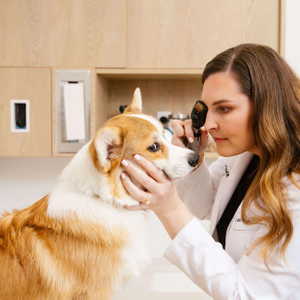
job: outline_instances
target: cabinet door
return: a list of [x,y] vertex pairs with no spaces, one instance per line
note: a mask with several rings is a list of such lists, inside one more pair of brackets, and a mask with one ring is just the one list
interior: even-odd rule
[[[0,68],[0,152],[0,156],[51,156],[51,68]],[[30,131],[21,133],[15,132],[11,132],[11,100],[29,100],[29,109],[30,115],[29,117]]]
[[84,67],[125,67],[125,44],[126,28],[125,19],[126,15],[125,6],[125,0],[52,0],[48,1],[14,0],[1,1],[0,12],[0,30],[1,34],[0,45],[0,66],[43,66]]
[[248,42],[265,44],[279,51],[280,15],[280,0],[212,0],[164,0],[127,0],[127,68],[203,68],[209,60],[222,51],[239,44]]

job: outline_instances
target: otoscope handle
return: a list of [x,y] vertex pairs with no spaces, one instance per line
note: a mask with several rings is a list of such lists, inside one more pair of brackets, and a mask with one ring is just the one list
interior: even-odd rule
[[[200,142],[200,137],[197,137],[195,138],[193,143],[190,143],[186,137],[185,137],[183,142],[186,147],[187,148],[197,153],[199,148]],[[200,136],[201,134],[201,129],[200,131]]]

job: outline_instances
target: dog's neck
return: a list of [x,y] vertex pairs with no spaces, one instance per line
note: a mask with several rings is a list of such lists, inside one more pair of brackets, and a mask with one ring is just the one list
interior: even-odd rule
[[53,198],[60,198],[61,202],[65,201],[68,207],[71,200],[69,195],[78,200],[77,206],[78,210],[85,202],[97,206],[98,203],[102,203],[116,209],[122,209],[126,205],[136,205],[139,203],[126,193],[121,181],[114,184],[120,184],[120,196],[117,197],[111,192],[114,188],[111,181],[101,172],[97,169],[95,167],[88,151],[90,142],[82,148],[74,157],[67,167],[63,171],[59,179],[59,182],[50,197],[50,201],[57,201]]

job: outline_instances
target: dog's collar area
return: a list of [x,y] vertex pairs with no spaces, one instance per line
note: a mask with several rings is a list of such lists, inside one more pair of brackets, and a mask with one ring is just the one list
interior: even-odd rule
[[99,194],[93,193],[91,196],[94,198],[101,199],[102,198]]
[[[98,200],[105,199],[98,194],[94,193],[90,196],[93,198],[96,198],[97,200],[100,199]],[[115,203],[116,204],[112,204],[113,206],[118,207],[122,207],[122,205],[119,205]]]

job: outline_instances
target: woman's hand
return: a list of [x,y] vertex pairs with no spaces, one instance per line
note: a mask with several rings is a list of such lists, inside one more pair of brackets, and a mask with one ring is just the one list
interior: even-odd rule
[[[155,165],[140,155],[136,154],[134,157],[135,162],[144,169],[148,173],[146,173],[131,162],[127,160],[122,161],[123,168],[134,177],[147,191],[143,191],[136,186],[124,171],[121,176],[125,187],[134,199],[140,201],[140,204],[135,206],[125,207],[129,210],[152,209],[159,218],[165,227],[171,238],[174,238],[177,234],[193,217],[193,216],[185,206],[178,196],[176,187],[173,181],[165,176],[164,172],[153,166]],[[148,204],[146,203],[148,199]]]
[[[131,162],[127,160],[123,161],[122,164],[126,171],[132,175],[147,191],[147,192],[140,189],[134,184],[125,172],[122,174],[123,184],[134,199],[140,201],[140,205],[128,207],[129,210],[144,209],[151,209],[158,215],[162,215],[173,210],[176,210],[177,207],[182,201],[179,199],[175,185],[172,180],[166,177],[163,171],[155,167],[154,164],[144,158],[143,156],[136,154],[134,157],[134,161],[148,173],[146,173]],[[146,205],[147,198],[150,198],[150,203]]]
[[[192,127],[192,121],[193,120],[189,119],[183,122],[179,120],[173,120],[170,124],[172,128],[174,133],[172,139],[172,144],[177,146],[184,147],[185,147],[184,142],[183,143],[185,136],[191,144],[194,140],[194,135]],[[199,148],[198,151],[199,156],[202,157],[203,152],[208,145],[208,132],[203,130],[202,130]]]

